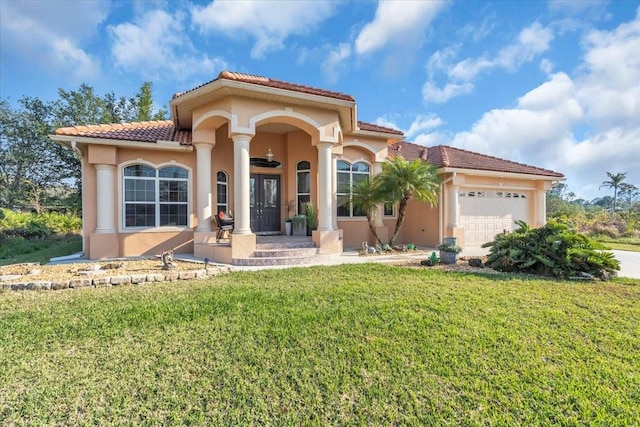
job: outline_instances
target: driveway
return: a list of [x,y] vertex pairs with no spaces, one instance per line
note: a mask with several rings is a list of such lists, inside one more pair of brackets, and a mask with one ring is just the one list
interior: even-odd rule
[[[616,258],[620,263],[621,268],[618,274],[619,277],[635,278],[640,279],[640,252],[635,252],[612,250]],[[484,256],[488,254],[489,250],[488,248],[470,248],[464,250],[460,255],[467,256]]]
[[612,250],[616,258],[620,263],[621,268],[618,275],[621,277],[637,278],[640,279],[640,252],[632,252],[626,251]]

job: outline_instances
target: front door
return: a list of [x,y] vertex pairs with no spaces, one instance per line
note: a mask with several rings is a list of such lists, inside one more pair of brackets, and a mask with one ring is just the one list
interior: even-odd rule
[[280,175],[251,174],[250,179],[250,223],[252,232],[257,233],[280,233]]

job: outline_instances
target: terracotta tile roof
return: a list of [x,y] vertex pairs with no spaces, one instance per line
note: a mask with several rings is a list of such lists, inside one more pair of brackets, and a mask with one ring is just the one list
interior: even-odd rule
[[228,71],[222,71],[217,78],[187,91],[174,94],[173,99],[174,99],[221,79],[230,80],[246,83],[287,90],[314,95],[347,101],[355,102],[355,99],[350,95],[303,85],[255,75]]
[[175,129],[172,121],[169,120],[165,121],[159,121],[139,122],[116,124],[106,124],[68,127],[56,129],[55,135],[77,136],[141,142],[172,141],[178,142],[182,145],[191,145],[192,139],[192,135],[190,130],[185,130]]
[[398,155],[402,155],[406,160],[412,160],[416,158],[427,160],[436,167],[445,167],[513,173],[547,176],[561,178],[565,176],[563,174],[549,170],[473,152],[449,146],[442,145],[431,147],[422,146],[404,141],[392,144],[388,146],[388,156],[391,157]]
[[358,121],[358,126],[361,130],[365,131],[378,132],[397,135],[405,135],[402,131],[366,122]]

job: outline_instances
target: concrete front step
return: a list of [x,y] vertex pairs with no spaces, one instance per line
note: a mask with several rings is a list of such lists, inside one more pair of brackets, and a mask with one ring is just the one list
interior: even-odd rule
[[292,242],[279,242],[261,243],[257,243],[256,248],[258,250],[286,249],[314,248],[316,248],[315,243],[311,241],[294,241]]
[[317,254],[310,256],[297,256],[275,257],[261,257],[239,258],[233,258],[233,264],[237,266],[282,266],[305,265],[312,265],[326,261],[332,258],[333,254]]
[[260,248],[253,252],[253,257],[260,258],[266,258],[307,257],[311,257],[317,254],[317,249],[314,245],[313,247],[289,248]]

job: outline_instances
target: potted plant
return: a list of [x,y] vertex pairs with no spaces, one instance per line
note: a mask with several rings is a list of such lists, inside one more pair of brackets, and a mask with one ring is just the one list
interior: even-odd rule
[[292,224],[292,234],[295,236],[305,236],[307,232],[307,219],[305,215],[296,215],[291,218]]
[[288,216],[285,220],[285,235],[287,236],[291,236],[292,234],[292,219],[289,217]]
[[316,214],[317,216],[316,210],[312,202],[307,202],[304,204],[305,210],[307,232],[307,236],[312,236],[312,231],[317,229],[317,219]]
[[439,249],[441,262],[445,264],[455,264],[457,259],[457,255],[462,249],[455,242],[448,241],[444,241],[446,242],[436,247]]

